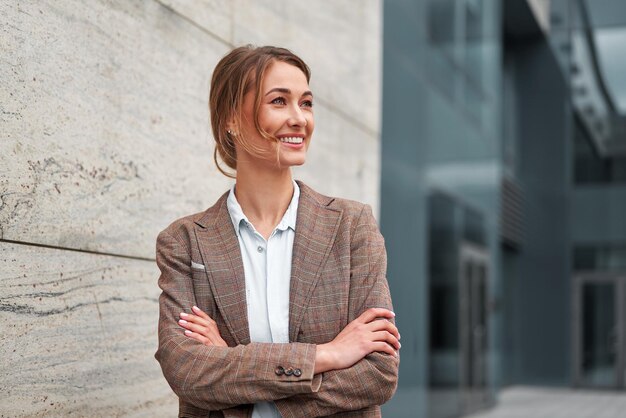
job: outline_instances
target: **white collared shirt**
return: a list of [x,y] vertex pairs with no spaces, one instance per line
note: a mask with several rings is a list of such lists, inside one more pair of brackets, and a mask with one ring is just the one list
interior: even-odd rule
[[[267,241],[255,229],[243,212],[235,196],[235,185],[231,188],[227,201],[227,207],[239,242],[244,268],[248,319],[251,342],[289,343],[289,293],[291,273],[292,253],[300,191],[299,186],[293,180],[294,190],[291,201],[283,217],[272,233]],[[261,402],[254,405],[252,418],[277,418],[281,417],[273,402]]]

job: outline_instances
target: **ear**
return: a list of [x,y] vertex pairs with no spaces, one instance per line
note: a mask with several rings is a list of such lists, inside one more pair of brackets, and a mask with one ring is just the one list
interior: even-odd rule
[[230,135],[232,137],[236,136],[237,130],[237,125],[236,125],[234,117],[231,117],[227,123],[226,124],[226,129],[227,131]]

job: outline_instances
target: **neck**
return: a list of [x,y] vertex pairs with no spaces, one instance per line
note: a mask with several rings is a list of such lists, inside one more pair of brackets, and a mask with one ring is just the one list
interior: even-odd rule
[[282,170],[247,170],[243,165],[237,169],[235,195],[244,213],[255,227],[262,225],[275,227],[281,220],[293,196],[294,190],[291,169],[287,168]]

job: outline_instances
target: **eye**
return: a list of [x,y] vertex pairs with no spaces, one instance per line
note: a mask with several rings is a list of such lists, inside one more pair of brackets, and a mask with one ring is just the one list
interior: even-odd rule
[[284,105],[286,104],[286,100],[282,97],[277,97],[270,102],[273,104],[280,105]]
[[306,100],[301,103],[301,106],[306,107],[312,108],[313,106],[313,101],[311,100]]

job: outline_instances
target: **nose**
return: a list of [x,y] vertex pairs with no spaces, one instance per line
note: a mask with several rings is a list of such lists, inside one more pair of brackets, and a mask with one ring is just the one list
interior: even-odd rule
[[287,121],[288,125],[294,127],[304,127],[307,125],[307,121],[303,111],[300,107],[296,105],[297,106],[293,106],[291,112]]

